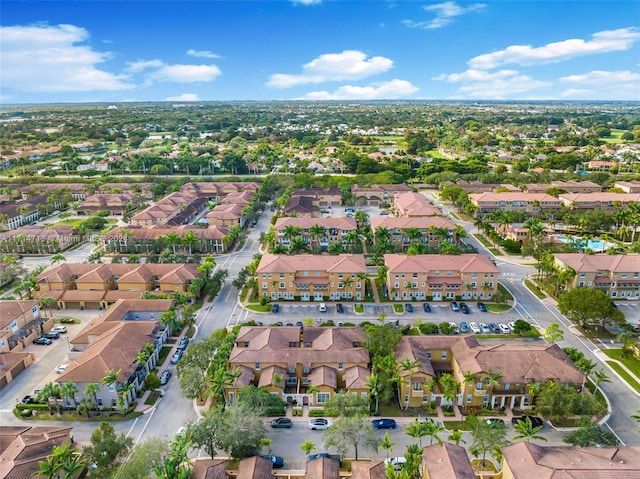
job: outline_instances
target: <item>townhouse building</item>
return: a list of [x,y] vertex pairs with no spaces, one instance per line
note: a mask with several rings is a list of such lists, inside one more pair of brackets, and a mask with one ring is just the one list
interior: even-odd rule
[[22,185],[21,190],[23,200],[33,196],[44,195],[52,195],[52,194],[61,196],[69,193],[74,200],[78,201],[85,200],[89,186],[81,183],[80,184],[72,183],[36,183],[28,185]]
[[8,231],[33,222],[51,212],[62,207],[62,200],[57,200],[53,201],[46,195],[37,195],[24,200],[4,204],[0,204],[0,216],[2,219],[2,223]]
[[532,216],[535,216],[543,212],[557,212],[563,205],[563,201],[545,193],[504,192],[506,193],[487,193],[473,194],[469,195],[469,199],[474,206],[476,216],[481,217],[486,214],[498,211],[503,211],[524,212]]
[[299,196],[311,198],[312,204],[317,207],[322,208],[329,206],[340,206],[342,203],[342,193],[340,189],[331,187],[329,188],[299,188],[292,190],[290,197],[294,197]]
[[378,206],[381,204],[387,203],[392,204],[396,195],[403,193],[412,192],[413,190],[408,186],[404,184],[374,184],[368,187],[366,187],[355,184],[351,186],[351,190],[355,205],[361,205]]
[[[225,387],[225,397],[227,402],[233,402],[239,389],[249,384],[259,387],[263,386],[286,402],[302,405],[321,406],[340,390],[359,395],[366,398],[370,390],[365,385],[370,374],[369,367],[370,356],[368,351],[364,346],[364,333],[362,328],[350,327],[333,328],[317,327],[282,327],[278,328],[245,326],[240,329],[229,359],[229,369],[238,369],[241,374],[238,380],[232,385]],[[315,387],[309,392],[311,385]]]
[[59,308],[86,309],[105,309],[119,299],[136,299],[145,291],[162,293],[187,292],[193,281],[202,275],[197,271],[198,265],[194,264],[128,264],[110,263],[106,264],[80,263],[64,263],[50,267],[36,277],[37,293],[38,297],[51,297],[55,299]]
[[640,203],[640,193],[629,194],[623,193],[617,193],[601,192],[599,193],[569,194],[561,194],[559,197],[565,207],[572,209],[598,209],[608,212],[612,212],[621,209],[628,208],[630,203]]
[[195,195],[175,191],[132,217],[130,220],[130,225],[147,227],[155,225],[165,225],[176,226],[187,223],[205,208],[207,200],[204,198],[199,198]]
[[52,254],[64,250],[77,243],[82,239],[80,235],[76,229],[70,226],[55,226],[50,228],[43,226],[24,226],[19,228],[0,233],[0,252],[8,253],[27,254]]
[[244,215],[244,206],[240,204],[219,204],[206,214],[204,218],[209,225],[216,225],[228,227],[238,226],[243,229],[247,221]]
[[[101,316],[94,319],[70,341],[69,366],[65,371],[56,377],[55,381],[60,384],[71,382],[78,388],[76,404],[82,400],[87,385],[97,383],[100,387],[95,399],[99,407],[108,407],[115,408],[120,394],[124,392],[126,405],[130,404],[141,394],[147,375],[157,367],[160,350],[172,332],[158,321],[160,315],[171,307],[172,300],[137,299],[135,300],[119,300]],[[121,371],[115,384],[102,384],[102,380],[110,370]],[[146,352],[144,361],[140,361],[139,353]],[[94,398],[87,397],[92,403]],[[127,390],[128,385],[133,386]]]
[[[444,389],[436,382],[441,373],[448,372],[461,385],[453,402],[458,406],[471,407],[507,408],[525,410],[532,408],[535,395],[542,383],[551,380],[577,388],[581,387],[585,376],[573,363],[558,345],[522,343],[497,344],[480,344],[475,336],[424,336],[404,336],[396,347],[396,357],[413,361],[418,360],[417,365],[412,371],[401,371],[402,380],[398,382],[400,406],[419,407],[432,401],[442,405],[451,404],[444,396]],[[501,378],[490,384],[486,378],[491,373],[501,373]]]
[[640,300],[640,254],[630,254],[618,255],[598,254],[590,255],[582,253],[555,253],[554,258],[555,264],[560,268],[570,267],[577,273],[566,286],[568,290],[580,287],[587,287],[603,290],[612,298],[634,300]]
[[323,251],[326,251],[330,245],[338,242],[345,246],[350,238],[349,233],[357,231],[357,224],[355,218],[332,218],[334,217],[320,218],[290,217],[283,217],[278,218],[274,226],[277,236],[277,243],[289,246],[291,239],[288,234],[292,227],[300,231],[299,237],[301,237],[305,243],[313,247],[319,248]]
[[257,182],[189,182],[181,187],[180,191],[191,195],[195,195],[199,198],[203,198],[209,201],[214,201],[218,202],[230,194],[236,194],[246,192],[256,193],[260,186]]
[[419,300],[436,301],[460,299],[464,300],[479,299],[491,299],[497,292],[500,271],[486,256],[478,254],[446,255],[424,255],[384,254],[384,261],[387,268],[386,286],[388,291],[389,298],[395,301],[406,300]]
[[614,187],[620,189],[626,193],[637,194],[635,193],[640,193],[640,181],[634,180],[629,181],[619,181],[615,182]]
[[330,300],[361,300],[365,297],[366,287],[366,263],[363,255],[347,254],[326,256],[306,254],[298,255],[276,255],[267,253],[262,256],[256,272],[259,295],[275,300],[323,301]]
[[597,193],[602,191],[602,186],[596,183],[589,181],[579,181],[569,180],[567,181],[552,181],[551,183],[543,184],[529,184],[525,185],[524,190],[528,193],[543,193],[550,188],[559,188],[564,190],[568,193]]
[[[227,249],[228,244],[227,235],[230,229],[225,226],[214,225],[209,227],[203,227],[192,225],[183,225],[171,228],[159,225],[148,228],[143,228],[131,226],[115,228],[101,236],[101,242],[107,252],[112,252],[134,254],[159,254],[167,247],[176,247],[176,251],[181,251],[189,255],[189,251],[193,254],[223,254]],[[190,231],[197,240],[196,244],[186,244],[185,237]],[[169,244],[167,238],[173,234],[179,241],[178,245]]]
[[154,192],[155,184],[142,182],[140,183],[108,183],[98,186],[97,191],[98,193],[107,194],[115,194],[120,193],[129,194],[133,194],[144,199],[149,200],[154,198]]
[[416,193],[410,192],[400,194],[395,197],[394,206],[397,216],[402,217],[436,216],[441,214],[441,211],[437,208],[421,193]]
[[372,217],[370,221],[373,234],[376,236],[376,231],[383,229],[387,230],[389,234],[389,240],[396,247],[405,249],[415,242],[419,242],[437,250],[443,242],[457,243],[456,225],[447,218],[439,216],[423,216],[421,217]]
[[19,352],[31,344],[33,340],[39,337],[42,333],[50,330],[53,325],[53,320],[41,317],[38,301],[32,300],[2,300],[0,303],[0,353],[9,352]]
[[98,193],[93,195],[88,196],[84,201],[76,210],[79,215],[93,215],[100,211],[109,211],[111,215],[123,216],[127,211],[131,211],[137,206],[139,196],[133,193]]
[[287,201],[286,205],[282,209],[282,214],[285,216],[308,218],[318,218],[320,215],[320,208],[314,204],[313,198],[306,196],[291,196]]

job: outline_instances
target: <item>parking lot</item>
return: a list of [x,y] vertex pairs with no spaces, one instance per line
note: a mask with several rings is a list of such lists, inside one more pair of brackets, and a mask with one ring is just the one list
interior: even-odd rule
[[372,217],[381,216],[382,209],[376,206],[355,206],[351,207],[347,206],[333,206],[330,208],[323,208],[323,210],[327,212],[321,214],[324,217],[347,217],[349,213],[346,210],[350,208],[355,211],[359,210],[363,210],[370,218]]

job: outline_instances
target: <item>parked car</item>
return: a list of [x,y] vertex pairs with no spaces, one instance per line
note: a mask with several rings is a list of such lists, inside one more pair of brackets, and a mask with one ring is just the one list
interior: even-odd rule
[[420,416],[415,419],[417,422],[432,423],[439,427],[444,427],[443,423],[434,419],[430,417],[426,417]]
[[325,313],[326,311],[327,313],[327,307],[325,303],[320,303],[318,308],[319,312]]
[[180,360],[183,354],[183,351],[181,350],[177,350],[172,356],[171,360],[171,364],[177,364]]
[[470,331],[470,329],[468,323],[464,321],[463,320],[460,324],[460,332],[464,334],[468,334]]
[[303,322],[299,321],[298,320],[295,324],[296,328],[297,327],[303,328],[304,326]]
[[172,374],[172,373],[169,369],[165,369],[162,373],[160,377],[160,384],[162,385],[166,385],[168,382]]
[[456,301],[452,301],[450,304],[452,311],[456,312],[460,311],[460,308],[457,302]]
[[457,324],[453,322],[449,322],[450,328],[452,334],[460,334],[460,330]]
[[488,326],[489,328],[492,333],[500,333],[501,331],[499,327],[496,323],[489,323]]
[[55,371],[57,374],[61,374],[65,372],[69,365],[67,364],[61,364],[57,366],[56,365]]
[[52,344],[52,340],[45,337],[40,337],[33,340],[33,344],[42,345],[50,345]]
[[401,470],[404,465],[405,463],[406,465],[406,458],[401,456],[399,457],[393,457],[385,459],[384,462],[385,467],[391,464],[391,465],[395,471],[397,471]]
[[269,460],[272,462],[272,467],[275,468],[282,468],[284,465],[284,461],[283,457],[279,456],[271,455],[263,455],[262,458]]
[[482,302],[478,302],[477,305],[478,309],[482,312],[487,312],[487,308],[485,304]]
[[20,404],[30,404],[35,403],[35,399],[30,395],[26,395],[20,402]]
[[460,309],[463,314],[469,314],[470,312],[469,307],[466,305],[467,304],[462,302],[462,303],[459,304]]
[[274,313],[278,313],[280,308],[278,304],[273,304],[271,308],[271,312]]
[[59,325],[52,328],[51,332],[56,332],[59,334],[67,333],[67,327],[62,325]]
[[307,456],[307,460],[310,461],[319,458],[331,458],[335,460],[340,461],[340,456],[338,455],[334,455],[327,453],[317,453],[315,454],[311,454]]
[[343,304],[339,303],[336,306],[337,313],[344,313],[344,309]]
[[186,347],[189,343],[190,339],[186,336],[182,336],[180,339],[179,343],[179,347],[183,347],[186,348]]
[[45,333],[41,336],[52,340],[59,339],[60,335],[60,333],[50,331],[52,332]]
[[510,420],[514,426],[518,424],[518,422],[526,422],[526,419],[529,418],[533,427],[539,427],[543,426],[544,423],[542,419],[536,416],[525,415],[523,416],[518,417],[514,417]]
[[489,334],[491,331],[489,327],[486,323],[479,323],[479,326],[483,334]]
[[395,419],[390,419],[385,418],[381,419],[376,419],[371,421],[372,424],[374,428],[379,429],[395,429],[397,425]]
[[427,303],[423,303],[423,308],[424,312],[431,312],[431,308],[429,304]]
[[501,323],[497,325],[498,326],[501,333],[505,334],[509,334],[511,333],[511,329],[508,325]]
[[499,418],[488,418],[487,420],[486,418],[486,423],[492,425],[504,424],[504,420]]
[[470,322],[472,323],[469,323],[469,327],[472,333],[476,333],[477,334],[482,332],[482,331],[478,324],[474,322]]
[[412,313],[414,312],[413,307],[411,304],[407,303],[406,305],[405,303],[405,309],[408,313]]
[[515,321],[509,321],[507,324],[511,331],[512,333],[515,329]]
[[323,430],[328,428],[332,426],[334,424],[331,420],[323,418],[313,418],[309,420],[309,428],[312,430]]
[[278,418],[271,421],[271,427],[274,428],[292,428],[293,424],[292,420],[288,418],[284,417],[280,417],[282,418]]

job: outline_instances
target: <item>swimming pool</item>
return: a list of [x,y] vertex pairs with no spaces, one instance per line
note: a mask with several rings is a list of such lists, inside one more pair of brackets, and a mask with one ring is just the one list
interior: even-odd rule
[[561,242],[566,244],[571,243],[577,243],[582,251],[587,249],[591,250],[595,252],[603,252],[610,248],[616,245],[599,239],[586,239],[578,237],[569,238],[565,236],[561,235],[554,235],[554,238]]

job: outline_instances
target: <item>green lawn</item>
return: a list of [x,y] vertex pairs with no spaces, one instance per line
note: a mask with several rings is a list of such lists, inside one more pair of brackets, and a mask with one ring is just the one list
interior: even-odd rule
[[606,137],[598,138],[602,141],[608,144],[613,144],[624,143],[624,142],[621,138],[622,134],[627,130],[613,129],[611,129],[611,133],[609,137]]
[[622,357],[622,349],[603,349],[604,353],[611,358],[619,361],[623,364],[639,378],[640,378],[640,361],[635,359],[625,358]]
[[359,313],[364,313],[364,305],[360,304],[355,304],[354,307],[354,312]]
[[515,299],[514,298],[510,292],[509,292],[505,286],[500,283],[498,283],[498,289],[505,297],[508,301],[512,301]]
[[400,313],[404,312],[404,308],[403,305],[399,304],[394,304],[394,310],[396,313]]
[[536,285],[526,278],[524,281],[525,286],[531,291],[540,299],[544,299],[546,296]]
[[485,303],[487,309],[491,312],[497,313],[507,311],[511,309],[511,306],[505,304],[489,303]]
[[474,237],[487,248],[492,248],[492,243],[489,242],[483,235],[479,234],[473,234]]
[[271,305],[267,304],[267,305],[254,304],[250,304],[246,306],[246,308],[252,311],[259,312],[270,312],[271,310]]
[[636,392],[640,393],[640,384],[630,375],[617,363],[611,361],[607,361],[607,364],[619,374],[630,386],[634,388]]

